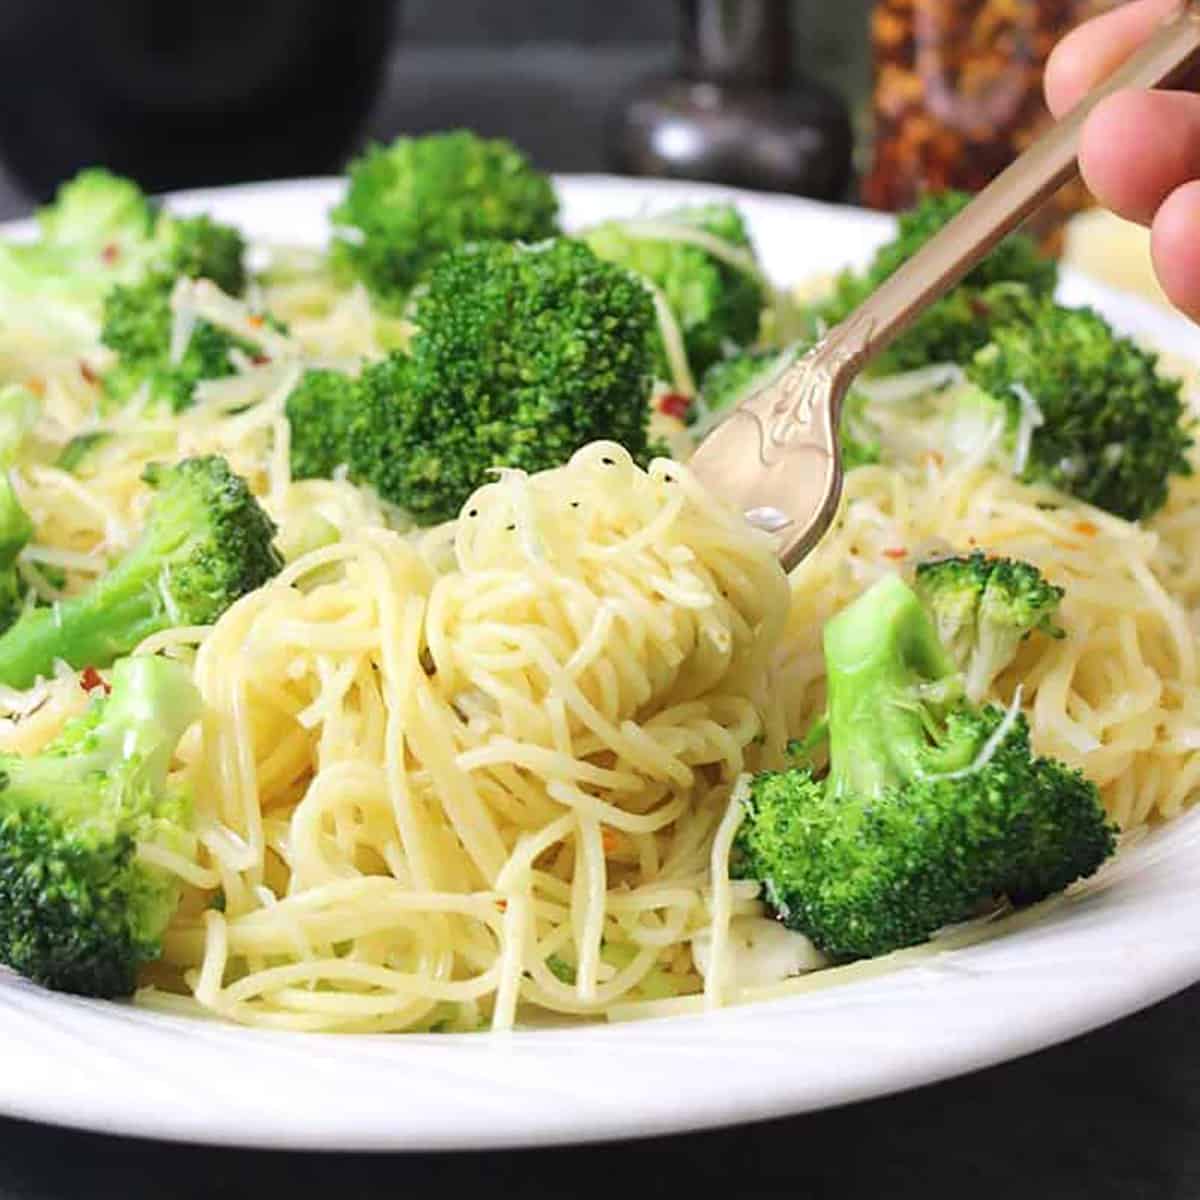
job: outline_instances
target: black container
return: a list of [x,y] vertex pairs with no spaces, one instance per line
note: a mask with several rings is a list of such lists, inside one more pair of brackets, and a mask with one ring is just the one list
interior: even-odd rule
[[39,199],[81,166],[100,163],[133,177],[149,190],[321,173],[340,169],[374,101],[388,53],[396,0],[82,0],[0,0],[0,151],[9,170]]

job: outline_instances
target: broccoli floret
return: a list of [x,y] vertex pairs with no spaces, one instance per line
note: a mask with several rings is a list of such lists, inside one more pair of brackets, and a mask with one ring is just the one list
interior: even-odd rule
[[38,219],[42,234],[41,245],[79,252],[78,268],[99,270],[101,283],[133,282],[153,273],[210,279],[229,294],[240,294],[245,287],[244,240],[240,232],[204,216],[180,217],[159,208],[133,181],[99,168],[88,168],[60,187],[52,204],[39,211]]
[[[663,214],[652,221],[608,221],[584,233],[581,237],[597,255],[650,281],[661,293],[680,328],[690,366],[698,375],[723,356],[731,346],[746,346],[756,339],[767,295],[741,214],[730,204],[711,204],[682,208]],[[702,243],[713,238],[746,260],[739,265],[715,254]],[[660,342],[657,350],[660,376],[671,378]]]
[[[701,408],[700,422],[709,426],[719,420],[721,415],[739,404],[756,390],[766,385],[774,375],[798,359],[807,347],[800,345],[781,351],[745,351],[714,364],[704,375],[701,390]],[[863,392],[852,389],[843,401],[839,433],[843,471],[880,462],[882,449],[879,431],[870,419],[868,398]],[[709,429],[703,428],[698,432],[707,433]]]
[[[871,272],[879,282],[891,275],[919,249],[968,206],[972,198],[969,194],[953,189],[925,195],[914,208],[900,216],[897,236],[878,250],[872,262]],[[1001,282],[1023,282],[1035,295],[1050,295],[1057,285],[1058,275],[1056,261],[1040,251],[1035,240],[1027,234],[1017,233],[1004,240],[996,249],[965,276],[960,286],[980,288]]]
[[245,288],[244,241],[239,231],[204,217],[179,217],[160,208],[134,182],[99,168],[88,168],[61,186],[52,203],[37,212],[42,238],[21,245],[8,242],[0,247],[0,285],[11,297],[40,298],[76,308],[80,316],[96,316],[104,295],[115,283],[135,284],[152,275],[207,277],[227,292],[238,294]]
[[462,130],[413,138],[404,136],[387,145],[373,145],[349,165],[347,195],[331,214],[335,236],[332,254],[335,266],[362,280],[380,303],[395,308],[402,304],[411,288],[441,254],[472,242],[491,239],[538,241],[557,232],[557,200],[548,177],[534,169],[517,148],[504,139],[484,139]]
[[432,270],[418,306],[410,359],[398,354],[363,370],[362,412],[350,435],[350,474],[425,523],[452,518],[473,490],[489,480],[492,467],[510,466],[536,471],[564,463],[578,447],[600,438],[619,441],[638,459],[647,458],[653,317],[651,301],[642,285],[623,269],[600,261],[581,243],[560,239],[534,247],[492,242],[449,253]]
[[[421,518],[432,522],[454,514],[461,503],[457,482],[444,477],[436,460],[418,462],[416,453],[409,459],[409,446],[420,441],[426,416],[413,391],[411,358],[401,351],[394,351],[380,361],[368,364],[343,398],[351,415],[346,435],[350,479],[357,483],[370,485],[389,502],[409,506],[414,514],[429,512]],[[441,431],[444,442],[469,441],[470,431],[444,425]],[[336,446],[344,420],[340,413],[334,422],[333,441]],[[436,446],[426,448],[432,456]]]
[[195,321],[182,356],[172,361],[171,346],[173,320],[171,296],[174,281],[170,276],[156,274],[135,285],[113,287],[104,298],[101,342],[119,355],[119,362],[104,374],[102,382],[107,401],[115,407],[128,402],[144,387],[147,400],[177,413],[192,405],[196,386],[202,380],[223,378],[236,373],[231,354],[235,349],[252,358],[261,352],[260,346],[202,319]]
[[835,959],[875,956],[924,941],[941,927],[967,918],[999,895],[1021,904],[1037,901],[1094,872],[1115,849],[1115,829],[1106,817],[1095,786],[1065,764],[1032,755],[1025,719],[990,706],[980,709],[959,697],[956,667],[919,599],[898,577],[888,576],[830,622],[823,635],[829,690],[829,773],[823,780],[807,767],[759,774],[751,783],[732,861],[735,876],[761,880],[765,899],[788,927],[804,933]]
[[50,608],[27,610],[0,638],[0,683],[23,689],[49,673],[59,658],[73,667],[103,667],[135,649],[144,638],[169,627],[212,624],[236,599],[262,585],[280,570],[282,560],[272,541],[276,530],[242,478],[233,473],[223,458],[212,456],[184,460],[174,466],[150,465],[143,476],[155,492],[139,541],[84,593],[66,598]]
[[240,296],[244,292],[247,278],[244,264],[245,240],[238,230],[214,221],[206,215],[180,218],[163,212],[158,218],[153,269],[157,273],[171,277],[206,278],[229,295]]
[[[1006,240],[945,297],[928,308],[909,330],[870,365],[870,373],[880,375],[911,370],[938,363],[965,363],[988,341],[990,328],[999,322],[1018,320],[1032,313],[1038,299],[1052,296],[1057,283],[1057,268],[1054,260],[1041,254],[1032,238],[1019,233]],[[898,236],[880,248],[865,272],[845,271],[837,278],[833,295],[814,309],[814,321],[821,328],[840,323],[969,202],[970,197],[956,191],[929,195],[912,211],[900,216]]]
[[[1029,404],[1036,405],[1038,419],[1030,436],[1023,464],[1015,464],[1020,478],[1027,482],[1045,482],[1130,521],[1150,516],[1166,502],[1170,476],[1191,474],[1187,453],[1193,441],[1185,422],[1181,383],[1158,374],[1156,356],[1114,332],[1104,318],[1088,308],[1071,309],[1048,302],[1039,306],[1037,320],[991,328],[990,341],[968,364],[967,377],[983,396],[965,397],[965,404],[975,410],[966,421],[988,419],[988,402],[1000,407],[1006,431],[1001,447],[1010,457]],[[954,419],[963,420],[961,407]]]
[[240,293],[245,286],[244,243],[239,232],[203,217],[177,217],[160,209],[132,181],[92,167],[61,186],[53,202],[38,213],[41,237],[33,243],[0,243],[0,312],[8,322],[59,332],[70,341],[85,344],[94,341],[105,295],[116,285],[134,286],[151,277],[205,276],[230,293]]
[[60,186],[53,202],[38,211],[41,238],[29,243],[0,242],[0,310],[7,324],[27,323],[41,330],[53,330],[84,343],[95,339],[95,325],[104,291],[128,272],[131,249],[145,247],[153,237],[154,212],[147,198],[133,182],[92,167]]
[[88,167],[58,187],[53,201],[38,211],[37,218],[42,237],[46,242],[61,246],[82,246],[97,250],[107,245],[137,244],[149,237],[154,227],[155,211],[148,198],[136,183],[100,167]]
[[1027,562],[999,557],[991,558],[977,550],[966,556],[951,556],[921,563],[916,570],[916,592],[934,619],[939,638],[949,650],[964,677],[966,696],[973,701],[981,700],[998,674],[1010,664],[1020,645],[1034,630],[1055,638],[1064,636],[1064,632],[1053,622],[1065,590],[1049,583],[1035,566]]
[[185,854],[191,843],[189,798],[166,780],[171,759],[181,735],[199,715],[200,700],[184,666],[164,658],[140,657],[118,661],[112,673],[111,695],[94,701],[90,711],[66,726],[57,740],[35,756],[0,755],[0,961],[36,982],[58,990],[103,997],[128,995],[133,991],[140,965],[159,957],[162,935],[179,902],[177,879],[137,856],[138,844],[157,844]]
[[701,404],[692,407],[701,410],[696,415],[723,413],[735,407],[798,357],[801,352],[800,348],[782,351],[773,349],[743,351],[720,360],[707,369],[701,381]]
[[338,467],[349,462],[350,428],[361,415],[362,389],[358,380],[337,371],[311,369],[306,372],[288,397],[285,408],[290,427],[290,456],[291,474],[294,479],[330,478]]

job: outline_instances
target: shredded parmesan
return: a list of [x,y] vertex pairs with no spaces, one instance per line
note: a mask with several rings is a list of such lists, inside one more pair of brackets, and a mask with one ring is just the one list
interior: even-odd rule
[[1033,438],[1036,431],[1045,424],[1045,418],[1036,400],[1026,386],[1019,382],[1014,382],[1010,387],[1020,404],[1020,413],[1014,441],[1013,468],[1014,475],[1020,477],[1026,469]]
[[764,288],[769,290],[770,286],[751,250],[726,240],[699,227],[683,221],[649,218],[636,218],[617,221],[618,228],[630,237],[687,244],[703,250],[715,258],[752,278]]

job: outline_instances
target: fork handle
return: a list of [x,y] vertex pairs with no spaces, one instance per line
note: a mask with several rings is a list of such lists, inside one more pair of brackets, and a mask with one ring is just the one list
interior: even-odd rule
[[1081,131],[1088,116],[1101,100],[1120,89],[1157,87],[1177,82],[1200,63],[1200,0],[1188,0],[1147,43],[977,195],[969,205],[880,286],[842,326],[862,331],[856,339],[855,371],[887,348],[930,304],[944,295],[1002,240],[1075,175]]

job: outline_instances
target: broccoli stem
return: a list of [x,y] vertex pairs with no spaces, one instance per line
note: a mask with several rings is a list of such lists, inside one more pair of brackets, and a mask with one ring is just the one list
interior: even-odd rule
[[12,688],[28,688],[60,659],[76,670],[89,666],[104,666],[135,649],[143,639],[173,623],[161,588],[156,585],[167,558],[159,541],[142,542],[85,592],[25,613],[8,635],[0,638],[0,679]]
[[6,477],[0,475],[0,570],[6,570],[14,565],[17,556],[34,534],[33,522],[21,504],[11,483]]
[[27,610],[0,638],[0,681],[14,688],[26,688],[61,660],[76,668],[108,666],[115,658],[134,650],[146,637],[165,628],[213,623],[232,602],[263,584],[279,570],[282,561],[272,543],[275,527],[240,478],[217,456],[184,460],[171,467],[151,463],[143,476],[156,491],[139,541],[86,591],[61,601],[47,609]]
[[956,665],[939,640],[932,620],[914,593],[896,576],[888,576],[867,594],[828,623],[824,632],[824,649],[828,671],[828,705],[831,755],[829,785],[832,795],[878,794],[888,787],[900,785],[920,773],[919,761],[927,746],[929,734],[924,710],[929,698],[920,696],[923,687],[932,692],[937,684],[947,685],[956,675]]
[[17,689],[28,688],[60,658],[74,669],[105,664],[134,649],[141,641],[170,623],[160,598],[146,586],[146,579],[135,580],[123,573],[115,579],[104,578],[90,592],[26,612],[12,631],[20,636],[0,638],[0,680]]
[[200,700],[187,669],[169,659],[145,655],[119,660],[113,667],[110,695],[106,699],[94,736],[97,751],[113,758],[139,758],[150,776],[162,785],[177,743],[187,729],[200,716]]

